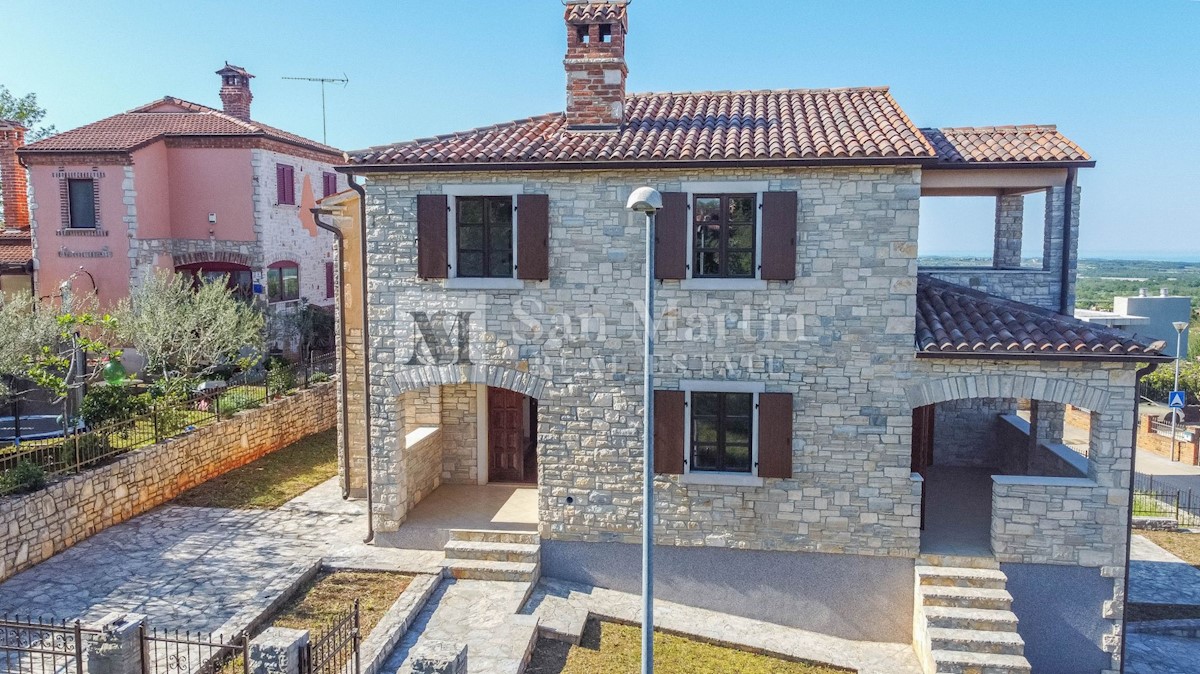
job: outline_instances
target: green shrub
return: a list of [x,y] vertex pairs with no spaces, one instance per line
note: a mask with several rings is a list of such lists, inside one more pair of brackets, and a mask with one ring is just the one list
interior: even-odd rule
[[310,380],[309,378],[310,383],[319,383],[326,382],[331,380],[331,375],[325,372],[316,372],[311,375]]
[[82,402],[80,410],[82,416],[89,426],[97,426],[128,419],[146,413],[149,403],[145,396],[135,394],[130,386],[99,385],[89,389]]
[[274,360],[269,365],[267,371],[266,383],[270,392],[277,395],[285,393],[295,388],[297,384],[295,371],[286,361],[278,360]]
[[113,450],[108,434],[103,432],[88,432],[65,438],[61,447],[59,461],[68,466],[75,466],[77,461],[80,469],[93,467],[111,455]]
[[251,409],[259,407],[261,403],[252,393],[246,390],[235,390],[224,394],[219,397],[218,410],[221,415],[230,416],[244,409]]
[[17,465],[0,475],[0,493],[11,494],[29,493],[39,490],[45,486],[46,478],[44,468],[28,460],[21,460]]

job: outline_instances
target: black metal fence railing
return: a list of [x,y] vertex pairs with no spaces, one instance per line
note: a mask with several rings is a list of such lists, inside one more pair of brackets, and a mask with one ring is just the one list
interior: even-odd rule
[[185,632],[148,629],[143,625],[141,629],[142,657],[142,674],[250,674],[249,639],[245,633],[228,639],[220,635],[210,635],[197,632]]
[[300,674],[360,674],[359,650],[360,640],[359,617],[359,602],[356,598],[351,608],[341,615],[322,631],[314,635],[310,640],[300,666]]
[[103,464],[131,451],[154,445],[231,416],[243,410],[256,408],[290,393],[331,379],[337,368],[335,354],[328,354],[294,365],[241,372],[229,378],[223,386],[208,389],[168,403],[152,404],[146,414],[98,426],[66,431],[57,437],[25,441],[0,439],[0,496],[37,490],[54,477],[75,474]]
[[3,615],[0,619],[0,671],[15,674],[86,674],[85,663],[85,639],[99,632],[83,627],[80,621],[54,620]]
[[1133,517],[1154,517],[1174,519],[1180,527],[1200,526],[1200,496],[1195,495],[1191,489],[1183,490],[1174,488],[1155,481],[1155,476],[1136,473],[1134,479],[1134,502]]

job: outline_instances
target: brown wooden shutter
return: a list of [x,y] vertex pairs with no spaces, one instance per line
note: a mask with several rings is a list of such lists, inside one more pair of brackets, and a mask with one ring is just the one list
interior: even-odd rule
[[418,224],[417,239],[418,273],[421,278],[443,279],[448,277],[448,200],[446,195],[417,195],[417,214]]
[[663,208],[657,212],[655,223],[655,279],[686,279],[688,223],[687,194],[683,193],[662,193]]
[[517,196],[517,278],[531,280],[547,280],[549,276],[549,205],[548,194],[522,194]]
[[654,390],[654,472],[660,474],[682,474],[684,470],[684,458],[685,454],[684,441],[685,408],[683,391]]
[[796,192],[765,192],[763,196],[762,237],[762,258],[760,268],[760,278],[764,280],[794,280],[796,276],[797,222],[798,197]]
[[760,393],[759,399],[758,421],[759,425],[758,456],[758,476],[766,478],[791,478],[793,466],[792,441],[794,411],[792,393]]

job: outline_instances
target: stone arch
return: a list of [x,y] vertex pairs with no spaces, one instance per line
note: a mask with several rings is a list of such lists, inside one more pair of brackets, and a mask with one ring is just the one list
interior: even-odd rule
[[409,367],[394,375],[390,380],[393,393],[398,395],[404,392],[424,389],[438,386],[460,384],[479,384],[508,389],[540,400],[551,382],[512,366],[492,364],[451,364],[438,366],[433,365]]
[[914,409],[928,405],[954,400],[977,398],[1012,398],[1047,401],[1071,405],[1096,412],[1107,407],[1110,394],[1105,390],[1071,380],[1044,376],[999,374],[980,374],[948,377],[928,380],[907,387],[905,392],[909,406]]
[[253,262],[250,256],[243,253],[228,251],[216,251],[212,252],[199,252],[182,254],[173,256],[174,266],[211,262],[231,263],[253,268]]

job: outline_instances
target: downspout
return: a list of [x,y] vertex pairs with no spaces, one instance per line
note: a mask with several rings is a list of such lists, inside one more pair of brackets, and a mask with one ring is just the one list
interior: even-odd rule
[[368,271],[367,264],[367,229],[366,196],[364,187],[355,181],[354,175],[347,173],[348,185],[359,194],[360,207],[361,278],[363,322],[362,326],[363,342],[363,370],[365,393],[363,403],[363,411],[366,428],[365,437],[366,467],[367,519],[368,533],[363,543],[371,543],[374,537],[373,516],[373,487],[371,460],[372,456],[371,433],[371,414],[370,339],[367,294]]
[[1122,673],[1126,671],[1126,646],[1129,634],[1127,630],[1130,590],[1129,586],[1130,578],[1132,532],[1132,522],[1134,507],[1134,486],[1136,471],[1137,436],[1140,425],[1139,409],[1140,405],[1140,387],[1142,378],[1158,369],[1159,363],[1151,363],[1136,371],[1134,397],[1134,427],[1132,435],[1132,446],[1130,466],[1130,481],[1128,501],[1128,520],[1127,525],[1124,588],[1125,605],[1122,612],[1120,661]]
[[[338,322],[342,330],[339,341],[340,363],[341,404],[339,412],[342,440],[344,475],[342,491],[342,500],[350,500],[350,448],[348,422],[348,386],[345,305],[345,283],[338,283]],[[339,265],[344,265],[345,255],[345,248],[343,235],[339,228],[323,223],[321,216],[333,213],[328,209],[316,207],[310,209],[314,216],[315,224],[322,229],[331,232],[337,240]]]
[[1072,224],[1072,214],[1074,207],[1074,195],[1077,172],[1076,168],[1068,168],[1064,189],[1062,232],[1062,255],[1060,281],[1060,314],[1069,316],[1073,315],[1073,308],[1070,303],[1069,291],[1071,276]]

